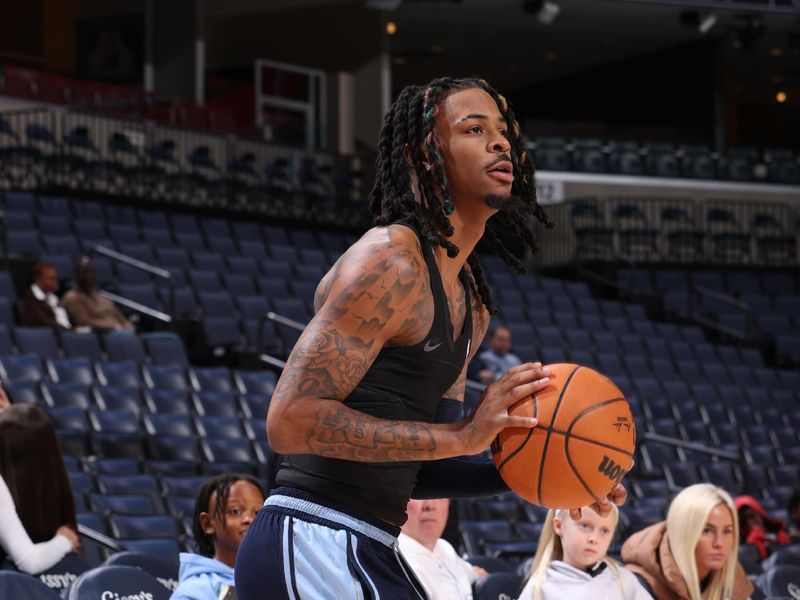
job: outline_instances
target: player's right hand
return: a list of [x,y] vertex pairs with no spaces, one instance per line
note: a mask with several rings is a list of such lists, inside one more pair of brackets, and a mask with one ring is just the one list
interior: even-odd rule
[[552,376],[550,369],[538,363],[526,363],[512,368],[490,385],[486,389],[470,415],[466,418],[463,432],[464,454],[472,455],[482,452],[490,445],[500,431],[508,427],[531,428],[538,424],[538,419],[522,416],[509,416],[508,408],[546,387]]

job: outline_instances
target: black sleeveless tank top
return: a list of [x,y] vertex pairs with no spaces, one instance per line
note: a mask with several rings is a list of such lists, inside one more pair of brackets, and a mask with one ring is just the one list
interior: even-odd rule
[[[434,318],[428,335],[418,344],[411,346],[384,347],[353,392],[344,401],[346,406],[374,417],[390,420],[433,422],[439,400],[454,383],[464,367],[471,343],[472,323],[469,277],[463,268],[459,275],[468,308],[461,335],[454,342],[454,333],[443,285],[431,246],[417,232],[428,269],[434,304]],[[369,463],[330,458],[307,454],[284,455],[276,480],[277,484],[307,491],[393,524],[400,525],[406,521],[406,505],[415,484],[420,461]]]

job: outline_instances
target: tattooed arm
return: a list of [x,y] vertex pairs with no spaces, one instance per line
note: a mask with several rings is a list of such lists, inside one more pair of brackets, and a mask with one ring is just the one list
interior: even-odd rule
[[523,365],[493,386],[494,392],[485,396],[482,409],[456,424],[433,424],[379,419],[349,408],[342,403],[359,382],[384,345],[409,345],[419,342],[429,330],[433,317],[433,304],[427,270],[415,235],[404,227],[374,229],[346,253],[323,283],[317,301],[318,311],[299,339],[286,364],[271,401],[267,421],[270,444],[277,453],[310,453],[328,457],[368,462],[427,460],[480,452],[489,444],[499,430],[509,426],[530,427],[535,423],[526,418],[508,416],[507,407],[546,384],[540,380],[544,374],[539,366]]

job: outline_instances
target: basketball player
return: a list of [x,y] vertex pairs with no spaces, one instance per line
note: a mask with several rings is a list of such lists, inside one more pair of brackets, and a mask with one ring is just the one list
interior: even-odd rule
[[[376,225],[347,251],[320,282],[315,299],[315,314],[292,351],[271,400],[266,427],[272,449],[284,455],[275,490],[252,525],[239,551],[235,573],[238,600],[269,598],[326,599],[385,598],[395,600],[425,598],[425,592],[398,551],[396,540],[409,496],[423,497],[428,491],[414,487],[422,465],[435,464],[445,480],[453,467],[453,486],[480,489],[484,475],[489,489],[500,478],[478,464],[472,471],[456,457],[482,453],[504,427],[535,427],[536,419],[508,415],[508,407],[548,385],[550,371],[538,363],[526,363],[512,369],[487,388],[476,408],[465,418],[462,413],[467,363],[479,349],[495,307],[474,249],[480,239],[522,274],[525,267],[503,247],[492,228],[508,228],[535,250],[531,219],[552,225],[535,198],[534,173],[513,114],[505,99],[482,80],[443,79],[404,89],[385,118],[380,136],[376,183],[369,203]],[[616,489],[615,501],[622,502],[625,489]]]

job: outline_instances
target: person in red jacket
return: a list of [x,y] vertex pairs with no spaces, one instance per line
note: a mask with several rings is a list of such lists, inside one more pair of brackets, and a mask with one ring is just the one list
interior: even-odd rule
[[792,543],[782,521],[769,517],[760,502],[753,497],[748,495],[737,496],[734,502],[738,512],[740,527],[740,542],[746,544],[750,544],[756,547],[762,559],[767,557],[775,545],[783,545]]

